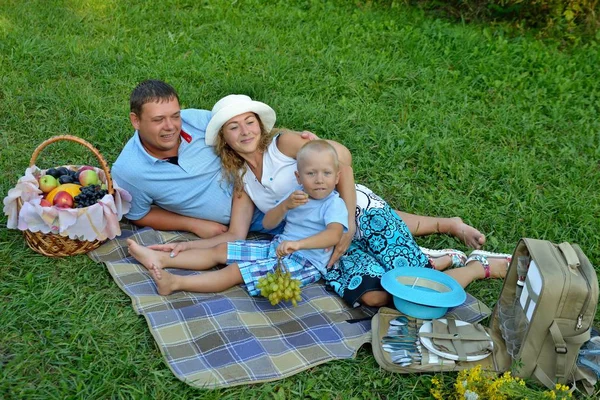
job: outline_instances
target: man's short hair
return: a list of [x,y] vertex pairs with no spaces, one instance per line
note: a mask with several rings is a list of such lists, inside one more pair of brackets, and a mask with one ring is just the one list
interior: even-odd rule
[[172,86],[160,80],[145,80],[137,85],[132,92],[130,98],[130,111],[140,117],[141,115],[143,105],[150,102],[158,102],[169,101],[173,99],[179,100],[178,94]]

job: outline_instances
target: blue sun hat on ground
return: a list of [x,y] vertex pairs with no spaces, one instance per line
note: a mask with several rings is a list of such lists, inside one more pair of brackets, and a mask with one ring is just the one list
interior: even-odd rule
[[389,271],[382,276],[381,283],[384,289],[393,296],[394,304],[398,311],[415,318],[424,319],[435,319],[443,317],[450,307],[461,305],[466,299],[466,292],[454,278],[442,272],[430,268],[400,267]]

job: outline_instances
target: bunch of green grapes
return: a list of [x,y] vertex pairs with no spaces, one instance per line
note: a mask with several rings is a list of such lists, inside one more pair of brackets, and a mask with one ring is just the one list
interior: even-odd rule
[[300,281],[297,279],[292,279],[290,273],[286,271],[283,271],[283,267],[280,261],[274,272],[270,272],[265,276],[261,277],[258,282],[257,287],[260,291],[262,296],[269,299],[271,305],[275,305],[282,301],[292,301],[293,306],[297,306],[297,302],[301,300],[301,296]]

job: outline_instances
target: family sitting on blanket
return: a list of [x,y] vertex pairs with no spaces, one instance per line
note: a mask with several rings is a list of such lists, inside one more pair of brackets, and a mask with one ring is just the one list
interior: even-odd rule
[[[244,239],[249,230],[261,230],[260,213],[254,212],[254,206],[266,213],[289,193],[297,183],[294,175],[298,150],[310,139],[293,132],[273,130],[276,113],[268,106],[242,95],[227,96],[216,104],[211,113],[200,110],[180,110],[178,96],[172,87],[160,81],[144,81],[133,91],[131,98],[131,121],[136,131],[113,166],[113,178],[133,195],[132,209],[127,217],[139,225],[165,230],[174,229],[191,231],[205,237],[213,235],[223,228],[220,224],[229,224],[228,230],[209,239],[186,243],[151,246],[154,250],[170,253],[174,256],[193,248],[209,248],[215,245]],[[332,142],[340,158],[340,177],[337,189],[349,209],[348,230],[337,245],[334,253],[323,276],[328,284],[351,305],[359,303],[372,306],[386,305],[391,298],[380,286],[380,277],[389,269],[400,266],[431,267],[443,270],[452,265],[464,267],[445,271],[465,287],[475,279],[504,276],[510,255],[475,251],[467,258],[457,250],[434,251],[429,258],[416,243],[411,233],[420,235],[438,232],[446,232],[463,239],[468,246],[479,248],[485,241],[485,236],[458,218],[423,217],[394,211],[381,199],[363,186],[354,186],[350,155],[342,145]],[[132,244],[132,254],[142,248]]]

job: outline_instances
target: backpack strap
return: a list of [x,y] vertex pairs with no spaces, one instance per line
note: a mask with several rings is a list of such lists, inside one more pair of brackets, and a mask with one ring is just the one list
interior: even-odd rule
[[[573,344],[580,345],[590,339],[591,333],[589,329],[578,335],[564,338],[555,320],[553,321],[549,329],[554,342],[556,355],[556,377],[559,381],[564,379],[566,377],[567,367],[566,363],[567,357],[567,350],[568,352],[567,344]],[[537,365],[534,371],[534,375],[545,385],[549,388],[553,387],[554,383],[552,381]],[[551,383],[549,387],[547,383]]]
[[448,318],[447,320],[449,333],[455,336],[452,340],[452,344],[453,344],[457,352],[459,361],[467,361],[467,356],[463,344],[460,338],[458,338],[458,332],[455,320],[454,318]]
[[575,251],[571,245],[567,242],[564,242],[558,245],[559,249],[562,253],[567,263],[571,269],[575,269],[580,266],[580,262],[578,257]]
[[549,389],[555,388],[555,384],[542,369],[538,363],[535,368],[533,372],[533,374],[537,380],[543,384],[543,385]]
[[553,321],[549,329],[553,339],[555,347],[556,357],[556,377],[560,378],[564,378],[565,372],[566,356],[568,351],[566,342],[561,333],[557,323]]

